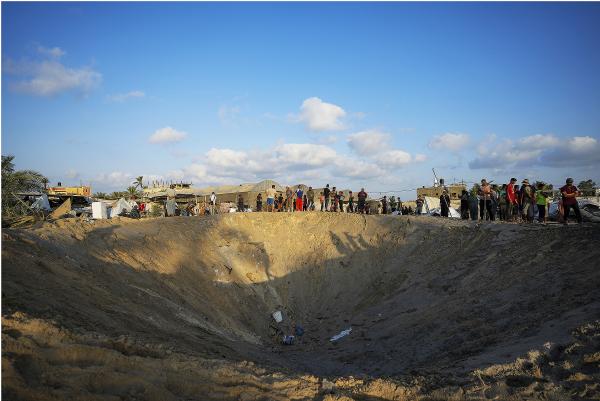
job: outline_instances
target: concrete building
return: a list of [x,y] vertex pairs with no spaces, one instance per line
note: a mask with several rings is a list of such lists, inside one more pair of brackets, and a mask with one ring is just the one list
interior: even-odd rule
[[429,187],[422,186],[424,187],[417,189],[417,196],[425,197],[426,196],[439,198],[441,195],[443,190],[446,189],[447,190],[451,200],[459,200],[463,190],[466,190],[467,188],[466,184],[462,183],[453,183],[455,184],[444,185],[440,185]]

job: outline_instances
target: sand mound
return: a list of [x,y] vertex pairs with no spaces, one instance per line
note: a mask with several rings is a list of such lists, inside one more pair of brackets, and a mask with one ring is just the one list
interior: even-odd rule
[[[253,213],[201,218],[175,218],[134,221],[125,219],[91,222],[69,219],[27,230],[4,230],[2,243],[3,355],[3,394],[14,399],[137,399],[141,400],[214,399],[469,399],[473,397],[537,397],[545,394],[592,399],[599,396],[600,307],[599,228],[595,226],[548,227],[474,223],[431,218],[347,215],[330,213]],[[291,346],[282,345],[270,313],[281,309],[285,321],[279,326],[285,334],[292,334],[294,322],[302,326],[306,333]],[[334,344],[328,338],[351,326],[352,333]]]

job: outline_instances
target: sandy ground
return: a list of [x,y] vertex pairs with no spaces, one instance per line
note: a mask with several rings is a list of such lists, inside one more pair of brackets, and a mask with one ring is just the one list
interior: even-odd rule
[[[2,231],[2,394],[10,399],[45,400],[254,400],[343,400],[600,399],[600,225],[541,226],[492,223],[480,224],[427,217],[367,216],[326,213],[251,213],[203,217],[89,222],[78,219],[66,219],[32,228]],[[293,335],[293,322],[302,326],[306,333],[291,346],[282,345],[277,330]],[[351,326],[351,334],[333,344],[328,338]],[[277,326],[270,313],[281,309],[285,320]]]

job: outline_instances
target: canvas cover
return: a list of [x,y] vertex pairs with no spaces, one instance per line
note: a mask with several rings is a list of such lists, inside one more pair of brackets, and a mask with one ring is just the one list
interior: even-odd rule
[[31,206],[32,209],[37,210],[43,210],[50,211],[51,207],[49,203],[48,196],[45,194],[43,194],[35,200]]
[[120,198],[111,208],[110,217],[115,217],[122,213],[124,211],[129,212],[127,213],[131,212],[131,206],[124,198]]

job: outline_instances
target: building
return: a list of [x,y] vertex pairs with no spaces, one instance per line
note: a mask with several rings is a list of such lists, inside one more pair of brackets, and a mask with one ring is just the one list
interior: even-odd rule
[[429,187],[422,186],[424,187],[417,189],[417,196],[425,197],[426,196],[439,198],[445,188],[447,190],[451,200],[459,200],[463,190],[466,190],[467,188],[466,184],[462,183],[456,183],[447,185],[443,185],[443,181],[440,185]]

